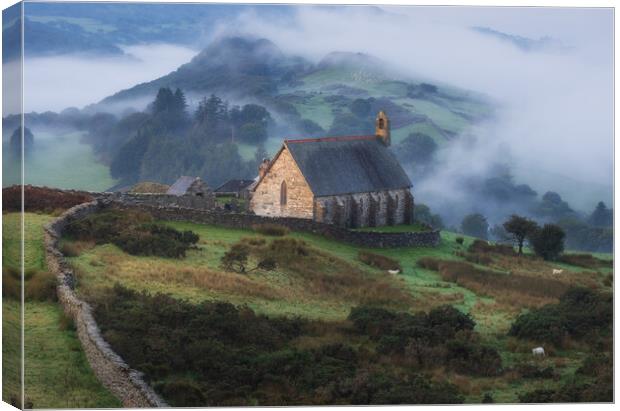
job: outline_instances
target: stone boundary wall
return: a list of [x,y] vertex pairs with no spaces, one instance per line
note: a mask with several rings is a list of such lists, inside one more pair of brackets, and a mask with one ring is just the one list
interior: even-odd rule
[[205,196],[187,195],[180,196],[164,194],[120,193],[119,191],[114,193],[105,193],[93,194],[94,197],[100,199],[108,199],[128,204],[132,204],[138,206],[173,207],[179,207],[209,210],[214,209],[216,205],[215,198],[212,192],[205,193]]
[[115,352],[103,338],[93,315],[91,305],[79,299],[74,291],[75,278],[73,271],[58,248],[58,243],[64,228],[73,220],[84,217],[100,209],[101,205],[99,201],[94,201],[76,206],[68,210],[58,218],[45,226],[44,231],[45,252],[48,269],[57,276],[57,291],[59,302],[63,306],[65,313],[73,319],[76,327],[78,336],[89,363],[99,381],[114,395],[121,400],[124,407],[132,408],[145,407],[170,407],[167,403],[161,399],[145,381],[141,372],[130,368],[128,364]]
[[254,225],[269,223],[283,225],[294,231],[301,231],[316,234],[357,246],[373,248],[390,248],[415,246],[420,247],[437,247],[440,242],[440,230],[432,230],[421,232],[396,232],[392,233],[382,232],[355,231],[307,219],[284,217],[269,217],[243,213],[230,213],[206,210],[201,210],[179,207],[157,207],[124,203],[110,198],[101,201],[102,206],[120,209],[139,209],[150,213],[157,219],[169,221],[186,221],[229,228],[249,229]]

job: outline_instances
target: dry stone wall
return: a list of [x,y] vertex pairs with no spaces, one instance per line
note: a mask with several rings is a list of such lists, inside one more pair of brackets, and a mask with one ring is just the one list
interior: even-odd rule
[[58,243],[64,229],[68,223],[76,219],[84,217],[101,209],[101,204],[97,201],[74,206],[58,218],[46,226],[44,235],[46,258],[48,269],[57,276],[57,292],[59,300],[65,311],[74,321],[80,341],[89,363],[99,381],[114,395],[121,401],[124,407],[136,408],[141,407],[168,407],[167,403],[157,395],[149,385],[144,381],[142,373],[129,367],[125,362],[109,345],[103,338],[93,315],[91,306],[77,296],[74,290],[75,277],[73,271],[58,248]]
[[[280,217],[268,217],[244,213],[227,213],[208,208],[192,208],[191,204],[186,207],[180,206],[178,202],[171,203],[152,199],[144,201],[145,197],[137,195],[114,195],[93,193],[97,200],[75,206],[44,227],[45,252],[48,269],[57,277],[57,292],[60,303],[65,311],[74,321],[80,341],[89,363],[99,381],[127,407],[133,408],[146,407],[166,407],[170,406],[145,382],[142,373],[131,368],[110,346],[104,339],[93,315],[92,307],[77,296],[74,289],[75,283],[75,274],[58,248],[59,241],[65,228],[69,223],[105,208],[128,209],[137,209],[149,212],[156,218],[171,221],[185,221],[231,228],[250,228],[254,225],[266,223],[274,223],[286,226],[293,230],[314,233],[358,246],[388,248],[410,246],[430,247],[437,246],[440,241],[439,229],[422,232],[388,233],[354,231],[328,224],[316,222],[306,218]],[[360,218],[364,218],[365,207],[360,206]],[[399,200],[396,204],[397,209],[402,207]]]
[[373,248],[389,248],[414,246],[421,247],[434,247],[440,244],[440,231],[430,229],[423,232],[378,232],[356,231],[303,218],[281,217],[268,217],[244,213],[231,213],[175,207],[164,207],[138,206],[108,199],[101,202],[104,207],[112,207],[118,209],[137,209],[151,213],[157,219],[169,221],[188,221],[196,223],[233,228],[250,229],[255,225],[270,223],[286,226],[292,230],[313,233],[357,246]]
[[165,194],[150,194],[124,193],[116,192],[114,193],[105,193],[96,195],[96,198],[108,198],[128,204],[167,207],[180,207],[201,209],[210,210],[215,208],[216,204],[214,195],[211,191],[200,196],[190,194],[180,196]]

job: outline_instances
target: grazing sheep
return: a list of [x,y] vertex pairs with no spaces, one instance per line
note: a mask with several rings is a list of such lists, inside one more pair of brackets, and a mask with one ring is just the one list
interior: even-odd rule
[[535,356],[545,356],[545,352],[543,347],[537,347],[532,349],[532,354]]
[[563,273],[563,269],[552,269],[552,274],[554,275],[558,275]]
[[400,270],[398,269],[394,270],[388,270],[389,273],[393,275],[396,275],[400,273]]

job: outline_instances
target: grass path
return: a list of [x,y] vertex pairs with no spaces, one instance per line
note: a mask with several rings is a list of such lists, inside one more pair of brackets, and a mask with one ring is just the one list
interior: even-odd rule
[[[26,399],[32,401],[35,408],[92,408],[121,407],[120,402],[114,397],[98,382],[85,357],[75,331],[62,326],[62,310],[58,303],[52,302],[27,301],[25,305],[25,326],[24,330],[25,362],[25,383]],[[12,395],[19,394],[21,352],[20,345],[20,302],[7,298],[3,298],[3,399],[7,400]],[[51,220],[53,216],[30,213],[25,213],[25,271],[46,270],[43,243],[43,225]],[[20,252],[19,230],[20,220],[19,213],[3,214],[3,268],[19,270]]]

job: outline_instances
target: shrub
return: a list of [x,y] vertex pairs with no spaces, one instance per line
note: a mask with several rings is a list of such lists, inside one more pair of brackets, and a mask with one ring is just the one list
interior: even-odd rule
[[530,236],[530,242],[536,254],[546,260],[553,260],[557,259],[564,249],[564,243],[565,233],[561,227],[553,224],[545,224],[543,227],[533,232]]
[[21,276],[18,270],[14,269],[10,267],[3,267],[2,272],[2,293],[3,297],[12,299],[21,300]]
[[398,261],[388,257],[370,252],[366,251],[359,251],[358,256],[359,260],[368,265],[382,270],[398,270],[402,271],[402,267]]
[[253,230],[261,234],[269,236],[284,236],[289,233],[289,229],[284,226],[276,224],[264,223],[266,224],[252,225]]
[[[199,236],[189,230],[181,232],[173,228],[152,223],[152,216],[146,213],[138,212],[123,212],[111,210],[90,215],[82,219],[71,222],[67,227],[66,233],[69,238],[80,240],[93,241],[98,244],[111,243],[116,245],[127,253],[135,255],[152,255],[173,258],[179,258],[184,257],[187,250],[199,241]],[[68,252],[73,253],[79,250],[69,248]]]
[[477,239],[468,247],[468,252],[477,254],[494,253],[511,256],[516,255],[514,249],[510,245],[502,244],[490,244],[486,241]]
[[564,254],[559,257],[558,261],[571,265],[581,267],[595,269],[601,267],[613,267],[613,260],[605,260],[597,258],[590,254]]
[[485,393],[482,399],[481,403],[495,403],[495,401],[493,397],[490,393]]
[[269,245],[263,257],[269,257],[271,258],[280,264],[288,264],[301,258],[309,256],[309,247],[304,241],[292,238],[279,238],[273,240]]
[[76,327],[75,323],[73,319],[70,315],[67,315],[64,311],[60,313],[59,326],[59,330],[64,331],[76,331]]
[[562,339],[566,336],[577,338],[582,338],[594,332],[603,331],[609,331],[611,327],[613,314],[612,297],[611,295],[597,293],[588,289],[575,287],[568,290],[560,299],[559,304],[550,304],[518,316],[508,334],[519,338],[550,342],[556,345],[561,345]]
[[460,339],[455,339],[450,341],[446,344],[447,352],[446,362],[448,367],[460,373],[481,376],[494,376],[498,375],[502,372],[501,357],[496,349],[488,346],[484,346]]
[[157,385],[156,389],[169,401],[172,406],[197,407],[206,405],[206,399],[200,387],[195,383],[189,380],[174,380],[176,381],[165,382]]
[[49,272],[45,271],[41,271],[32,276],[32,278],[27,281],[25,287],[25,300],[45,301],[47,300],[52,301],[57,301],[56,286],[56,278]]
[[529,392],[523,393],[518,395],[519,401],[522,403],[550,403],[554,402],[555,391],[550,389],[538,389]]
[[553,367],[547,367],[541,368],[534,364],[527,363],[518,365],[515,369],[521,376],[522,378],[531,379],[547,379],[556,377],[555,371]]
[[476,324],[469,314],[465,314],[452,306],[448,305],[444,305],[435,308],[430,311],[427,317],[427,324],[438,332],[440,339],[445,339],[452,338],[458,331],[473,330]]
[[248,259],[250,251],[250,248],[246,244],[240,243],[235,243],[225,253],[221,259],[221,263],[224,269],[228,271],[232,271],[240,273],[245,273]]

